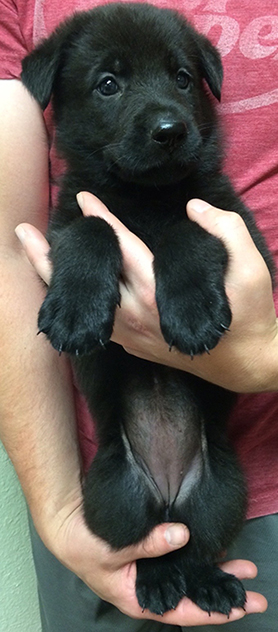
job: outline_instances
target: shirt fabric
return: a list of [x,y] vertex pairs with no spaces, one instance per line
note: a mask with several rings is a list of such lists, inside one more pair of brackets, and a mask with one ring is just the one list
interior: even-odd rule
[[[251,3],[247,0],[177,0],[153,0],[151,4],[179,10],[220,49],[224,66],[224,80],[221,104],[219,108],[225,132],[226,152],[225,170],[248,206],[252,210],[278,265],[278,222],[276,218],[276,208],[278,201],[278,8],[272,0],[255,0]],[[278,394],[241,395],[230,421],[230,433],[239,455],[247,478],[249,490],[249,517],[256,517],[278,512]],[[78,10],[85,10],[104,3],[100,0],[6,0],[0,0],[0,77],[5,79],[18,78],[21,71],[21,60],[43,37],[48,36],[61,20]],[[84,400],[76,388],[76,406],[81,450],[85,471],[97,450],[94,428]],[[45,119],[49,134],[51,182],[55,180],[62,169],[53,146],[53,131],[51,119],[51,108],[46,108]],[[56,198],[54,183],[51,187],[52,199]],[[275,298],[277,308],[278,296],[277,292]]]

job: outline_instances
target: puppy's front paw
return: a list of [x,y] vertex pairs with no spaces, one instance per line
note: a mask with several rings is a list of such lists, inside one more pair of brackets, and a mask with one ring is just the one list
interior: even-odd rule
[[95,283],[85,283],[83,279],[67,290],[67,284],[61,276],[59,281],[55,281],[49,291],[39,312],[38,325],[41,332],[45,333],[55,349],[78,355],[90,353],[98,344],[104,345],[109,341],[113,328],[115,309],[120,300],[118,284],[103,285],[97,288]]
[[160,317],[161,329],[164,337],[170,348],[174,346],[181,352],[192,356],[208,352],[215,347],[224,333],[229,328],[231,321],[231,312],[223,286],[212,283],[207,279],[200,283],[183,285],[181,280],[170,288],[161,284],[157,296],[157,300]]

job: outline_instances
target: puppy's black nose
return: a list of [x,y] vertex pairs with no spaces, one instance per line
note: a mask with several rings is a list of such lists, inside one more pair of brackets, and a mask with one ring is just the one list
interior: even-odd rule
[[172,148],[176,147],[182,143],[186,136],[187,132],[187,128],[186,124],[182,121],[170,120],[161,120],[152,132],[152,139],[157,143],[166,148]]

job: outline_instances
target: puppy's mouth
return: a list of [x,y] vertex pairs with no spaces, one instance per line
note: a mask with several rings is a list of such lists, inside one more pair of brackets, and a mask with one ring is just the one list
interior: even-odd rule
[[112,173],[123,181],[146,185],[167,185],[178,182],[187,177],[194,168],[200,157],[202,143],[200,138],[193,143],[184,142],[177,146],[171,145],[155,148],[146,146],[140,147],[140,151],[131,151],[130,147],[125,147],[124,143],[119,143],[118,147],[107,147],[105,153],[105,161],[110,173]]
[[123,166],[119,163],[113,163],[111,170],[121,181],[150,186],[167,185],[176,183],[188,176],[194,165],[182,162],[178,163],[170,164],[160,164],[142,169],[135,168],[133,169],[129,169],[125,166]]
[[169,115],[159,119],[159,123],[155,122],[152,126],[136,125],[129,128],[118,141],[110,143],[103,149],[103,156],[104,162],[110,173],[119,178],[123,181],[149,185],[167,185],[178,182],[187,177],[200,158],[202,146],[204,141],[196,125],[182,118],[171,118]]

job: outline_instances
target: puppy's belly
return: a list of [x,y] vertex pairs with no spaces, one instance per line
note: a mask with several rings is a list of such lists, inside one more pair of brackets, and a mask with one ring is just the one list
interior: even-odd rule
[[164,503],[166,508],[185,500],[202,475],[205,462],[207,449],[205,436],[202,427],[202,422],[195,408],[194,403],[178,396],[172,384],[155,378],[153,387],[142,391],[137,386],[128,401],[123,429],[123,437],[129,459],[133,461],[133,466],[142,470],[142,475],[157,499]]

